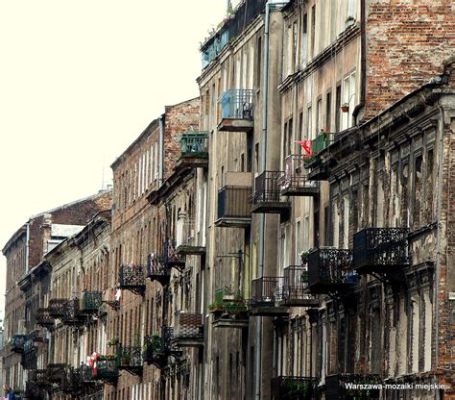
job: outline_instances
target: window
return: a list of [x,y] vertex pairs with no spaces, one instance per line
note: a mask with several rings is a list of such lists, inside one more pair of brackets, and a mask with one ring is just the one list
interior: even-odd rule
[[311,38],[310,53],[312,58],[314,57],[315,45],[315,37],[316,17],[316,7],[314,4],[311,9]]
[[353,126],[352,114],[354,110],[356,100],[355,96],[356,75],[354,71],[353,73],[346,77],[343,81],[343,85],[342,89],[343,93],[343,103],[342,105],[345,110],[342,115],[342,124],[341,128],[344,130]]
[[331,96],[331,92],[329,91],[326,95],[326,110],[325,121],[325,125],[323,129],[328,132],[331,132],[331,101],[332,97]]
[[301,48],[301,63],[303,67],[306,66],[307,62],[308,54],[308,43],[307,24],[308,26],[307,19],[308,18],[307,14],[303,14],[302,27]]
[[341,109],[341,86],[339,83],[336,88],[335,108],[335,132],[339,132],[340,130],[341,123],[340,119],[341,117],[340,113]]

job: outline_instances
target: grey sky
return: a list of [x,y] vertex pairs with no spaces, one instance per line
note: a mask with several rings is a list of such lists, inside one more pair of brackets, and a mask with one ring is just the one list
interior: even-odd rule
[[[2,247],[17,228],[32,215],[94,193],[101,188],[103,173],[107,182],[110,177],[109,165],[141,132],[149,122],[163,112],[163,107],[198,95],[195,79],[201,71],[199,44],[212,26],[216,26],[224,17],[226,0],[178,0],[170,2],[148,0],[0,0],[0,174],[2,191],[0,213],[0,243]],[[0,257],[0,319],[3,315],[5,258]]]

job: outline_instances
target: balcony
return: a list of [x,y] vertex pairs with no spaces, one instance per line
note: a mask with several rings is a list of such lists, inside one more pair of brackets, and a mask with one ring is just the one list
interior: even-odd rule
[[332,248],[321,248],[311,251],[308,255],[308,280],[309,288],[312,293],[324,293],[339,292],[351,289],[355,287],[358,281],[358,276],[352,268],[352,251]]
[[244,228],[251,225],[251,204],[252,182],[252,172],[226,172],[223,178],[224,182],[224,186],[218,191],[218,202],[217,219],[214,225],[221,227]]
[[119,346],[117,350],[118,364],[118,368],[126,370],[134,374],[139,375],[142,373],[143,364],[142,351],[141,346]]
[[215,301],[211,304],[208,307],[213,316],[213,322],[212,320],[213,327],[222,328],[243,328],[248,327],[249,319],[249,313],[245,301],[240,294],[234,294],[234,292],[228,289],[217,289],[215,293]]
[[282,199],[280,188],[280,182],[283,172],[281,171],[265,171],[255,178],[255,188],[253,196],[253,202],[252,213],[278,213],[282,215],[286,215],[289,213],[291,205],[289,201]]
[[144,268],[139,265],[132,264],[128,265],[121,265],[119,272],[119,288],[122,289],[131,291],[139,294],[143,294],[145,290],[145,279]]
[[54,318],[52,317],[48,308],[39,308],[37,311],[36,320],[36,324],[43,327],[48,328],[50,328],[54,326]]
[[26,400],[42,400],[47,398],[47,392],[45,388],[41,385],[33,381],[28,380],[26,383],[25,396]]
[[24,350],[22,354],[22,356],[21,363],[23,368],[28,370],[32,369],[36,369],[37,363],[37,346],[36,346],[34,341],[30,337],[28,338],[27,338],[24,344]]
[[163,286],[168,285],[170,278],[170,271],[163,263],[154,252],[148,255],[147,264],[147,277],[152,281],[157,281]]
[[320,187],[319,182],[308,180],[308,172],[304,165],[305,159],[305,155],[289,155],[285,161],[285,171],[279,179],[280,193],[281,195],[290,196],[317,196],[320,192]]
[[181,312],[176,314],[173,341],[177,346],[182,347],[198,347],[203,346],[204,336],[204,331],[203,318],[202,314],[189,314]]
[[311,141],[311,148],[310,153],[305,156],[305,166],[311,170],[308,175],[308,179],[316,181],[319,181],[328,179],[330,172],[326,165],[321,165],[320,160],[320,153],[323,151],[333,143],[335,134],[327,132],[321,132],[316,138]]
[[67,300],[64,311],[64,315],[61,318],[63,324],[69,326],[79,326],[83,325],[86,319],[86,316],[80,313],[79,304],[79,299],[70,299],[72,300]]
[[10,347],[12,352],[17,353],[23,353],[24,349],[24,345],[27,339],[27,336],[23,334],[14,334],[11,339],[10,343],[11,347]]
[[410,232],[408,228],[366,228],[356,233],[353,238],[354,243],[353,256],[353,265],[355,270],[360,274],[367,273],[391,273],[396,272],[401,268],[409,265],[409,251],[408,236]]
[[326,382],[326,394],[325,398],[328,400],[349,399],[355,398],[356,399],[362,399],[366,400],[371,399],[379,399],[379,390],[356,390],[346,387],[347,384],[380,384],[381,382],[380,376],[371,374],[369,375],[352,374],[348,373],[341,373],[343,374],[338,374],[326,376],[325,380]]
[[271,392],[272,400],[317,400],[317,379],[309,377],[289,376],[280,376],[271,379]]
[[102,293],[98,291],[83,291],[80,300],[79,306],[81,313],[88,314],[96,314],[101,306],[102,304]]
[[176,227],[176,255],[183,258],[188,255],[202,255],[206,253],[206,247],[198,245],[198,241],[196,227],[194,220],[186,218],[180,218],[177,220]]
[[191,131],[183,134],[180,140],[180,149],[181,155],[176,165],[176,169],[183,167],[198,168],[208,168],[208,132],[191,132]]
[[66,372],[67,367],[66,364],[62,364],[52,363],[48,365],[46,370],[47,372],[47,377],[48,381],[50,384],[54,384],[57,388],[61,388],[65,386],[66,376],[67,370]]
[[176,241],[172,239],[164,240],[163,246],[164,254],[163,253],[164,262],[165,266],[169,269],[173,267],[179,270],[183,269],[185,265],[185,258],[178,254],[176,250]]
[[284,268],[284,282],[282,300],[281,304],[288,307],[319,307],[319,300],[309,293],[308,282],[308,271],[305,266],[295,265]]
[[223,93],[219,100],[222,110],[222,115],[221,120],[218,126],[218,131],[248,132],[254,128],[254,90],[248,89],[232,89]]
[[278,306],[282,299],[284,279],[283,277],[263,277],[252,280],[252,285],[251,298],[249,303],[250,316],[284,316],[288,315],[288,307]]
[[60,319],[65,315],[66,311],[66,307],[68,300],[69,299],[51,299],[49,302],[48,311],[49,309],[49,314],[51,317]]
[[164,341],[160,335],[153,335],[151,336],[147,336],[144,343],[145,349],[144,348],[143,359],[147,364],[151,364],[160,369],[164,368],[167,364],[167,357],[168,357]]
[[97,380],[108,382],[115,382],[118,378],[119,373],[118,368],[118,364],[116,356],[100,356],[97,361],[96,366],[96,370],[93,371],[93,377]]

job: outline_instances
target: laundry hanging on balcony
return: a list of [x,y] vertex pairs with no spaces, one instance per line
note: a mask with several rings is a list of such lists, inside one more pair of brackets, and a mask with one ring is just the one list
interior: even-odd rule
[[298,143],[301,147],[305,156],[311,157],[313,155],[312,148],[312,140],[308,139],[305,140],[295,141],[295,143]]

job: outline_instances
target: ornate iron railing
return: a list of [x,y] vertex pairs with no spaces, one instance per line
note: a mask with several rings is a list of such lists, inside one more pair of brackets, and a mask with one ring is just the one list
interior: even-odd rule
[[23,334],[14,334],[11,338],[10,344],[11,346],[11,350],[12,352],[21,353],[24,351],[24,345],[27,339],[27,336]]
[[151,278],[156,277],[166,277],[168,278],[170,274],[170,271],[163,262],[163,260],[159,257],[158,257],[156,253],[152,253],[148,255],[147,260],[147,277]]
[[353,254],[353,264],[355,269],[367,268],[396,267],[409,265],[409,247],[408,242],[409,228],[366,228],[356,233],[353,238],[354,245]]
[[97,361],[96,370],[96,374],[94,374],[94,378],[98,380],[103,380],[110,381],[116,379],[118,376],[118,362],[117,357],[113,356],[100,356]]
[[247,313],[248,309],[245,300],[240,293],[237,293],[227,288],[223,289],[215,289],[215,295],[214,302],[208,306],[209,310],[214,313],[239,314],[243,314]]
[[253,120],[254,116],[254,91],[251,89],[232,89],[224,92],[222,96],[220,97],[219,102],[222,108],[222,119],[234,119]]
[[119,287],[122,289],[128,289],[141,287],[145,286],[145,279],[144,268],[140,265],[131,264],[129,265],[121,265],[119,272]]
[[185,264],[185,258],[178,254],[176,250],[176,241],[172,239],[169,239],[164,241],[163,245],[163,249],[164,253],[163,256],[165,265],[168,267],[176,266]]
[[46,399],[47,395],[47,390],[41,385],[34,381],[29,380],[26,382],[25,397],[26,399],[31,400],[41,400]]
[[251,187],[236,187],[226,186],[218,191],[218,219],[223,218],[247,218],[251,217],[251,207],[250,203],[251,191]]
[[48,308],[39,308],[37,311],[36,320],[36,324],[45,327],[50,327],[54,325],[54,317],[52,317],[50,312]]
[[352,268],[352,251],[344,249],[324,248],[320,248],[312,251],[308,254],[308,281],[310,287],[319,285],[326,286],[345,284],[355,284],[359,278]]
[[127,369],[132,368],[142,367],[143,363],[142,350],[141,346],[119,346],[117,350],[118,363],[118,367]]
[[174,335],[174,339],[202,339],[204,334],[203,329],[203,319],[202,314],[190,314],[179,312],[176,316],[175,320]]
[[252,280],[251,296],[250,303],[253,305],[258,304],[262,304],[273,305],[277,302],[282,300],[283,291],[284,277],[263,277]]
[[280,376],[271,379],[271,388],[272,400],[317,400],[317,379],[311,377],[289,376]]
[[180,148],[182,157],[189,157],[208,158],[208,132],[185,132],[180,139]]
[[89,313],[94,313],[98,311],[102,304],[102,293],[99,291],[83,291],[81,296],[80,303],[80,309],[82,312]]
[[73,325],[77,325],[82,324],[84,320],[84,316],[80,313],[79,304],[79,300],[77,299],[72,299],[67,301],[64,310],[64,315],[61,317],[63,324],[72,326]]
[[61,318],[65,315],[68,299],[51,299],[49,302],[48,311],[49,309],[49,315],[55,318]]
[[255,179],[255,188],[253,198],[254,203],[279,202],[281,201],[280,186],[280,180],[283,173],[282,171],[265,171],[259,175]]

